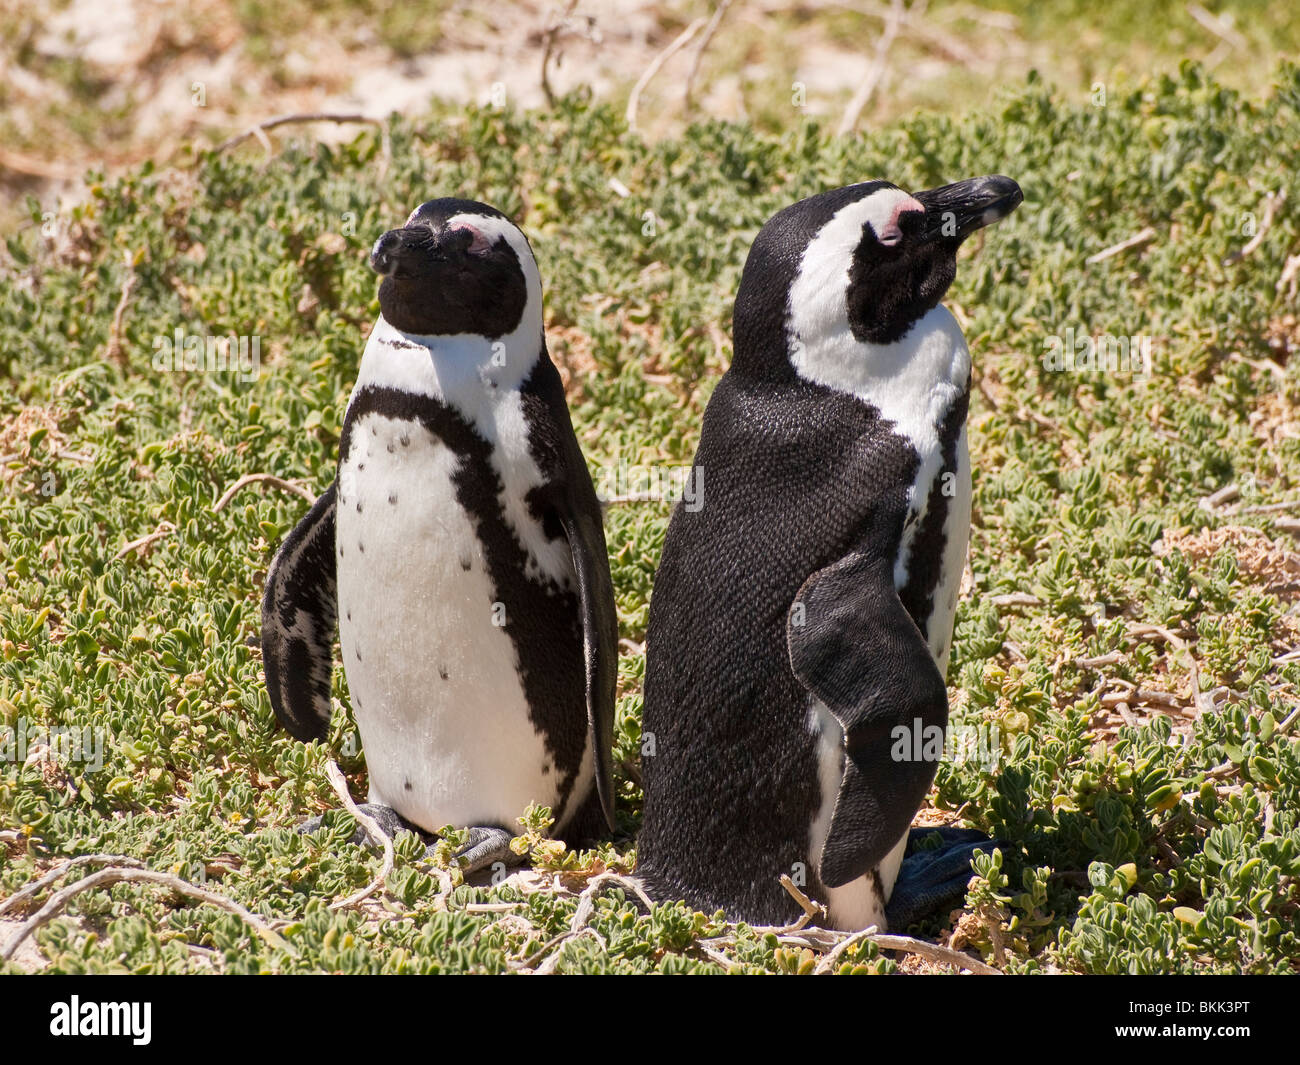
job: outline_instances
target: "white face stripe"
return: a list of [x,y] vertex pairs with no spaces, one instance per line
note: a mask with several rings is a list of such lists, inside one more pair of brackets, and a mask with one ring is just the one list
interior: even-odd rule
[[540,359],[543,325],[541,277],[525,236],[507,219],[467,213],[448,218],[448,225],[469,224],[494,243],[503,236],[515,252],[525,278],[527,298],[519,324],[511,334],[492,340],[476,334],[424,335],[401,332],[380,316],[366,344],[353,395],[366,386],[385,387],[438,399],[456,409],[492,446],[491,460],[503,484],[499,499],[505,517],[528,554],[527,571],[530,577],[544,576],[567,588],[574,586],[573,562],[565,539],[550,540],[526,503],[528,492],[545,481],[529,447],[528,431],[519,390]]
[[[887,227],[915,200],[900,190],[884,189],[841,209],[808,244],[791,290],[787,316],[788,346],[795,371],[805,379],[854,396],[874,407],[916,450],[921,464],[908,498],[912,508],[923,509],[943,461],[938,431],[949,409],[966,388],[970,373],[970,354],[956,319],[941,305],[923,315],[901,340],[886,345],[857,340],[849,323],[847,297],[853,253],[861,239],[863,224]],[[913,525],[905,536],[895,568],[895,582],[900,588],[906,579]]]

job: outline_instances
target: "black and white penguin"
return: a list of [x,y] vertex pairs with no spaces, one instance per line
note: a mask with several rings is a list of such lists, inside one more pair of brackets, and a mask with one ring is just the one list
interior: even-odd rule
[[479,202],[440,198],[423,204],[374,244],[369,263],[380,276],[380,317],[370,334],[344,420],[336,480],[284,542],[268,573],[263,609],[264,668],[274,713],[290,734],[303,741],[326,738],[331,714],[332,641],[336,620],[353,709],[369,771],[369,811],[389,832],[407,826],[431,833],[448,824],[472,828],[461,865],[469,871],[509,858],[511,830],[530,802],[552,807],[555,834],[569,840],[590,839],[613,825],[611,754],[617,660],[615,608],[599,503],[544,339],[541,278],[527,238],[504,214]]
[[955,276],[957,248],[970,233],[1011,213],[1023,198],[1015,181],[993,175],[914,194],[877,180],[816,195],[784,209],[761,229],[748,256],[734,308],[734,359],[706,407],[694,472],[703,504],[675,510],[651,597],[643,725],[644,825],[638,841],[638,871],[654,893],[755,923],[785,923],[800,912],[778,879],[786,873],[828,908],[829,924],[842,928],[900,926],[968,881],[973,834],[953,833],[942,853],[918,853],[915,874],[902,867],[910,824],[937,771],[932,744],[911,743],[913,731],[947,727],[945,672],[969,534],[971,483],[965,430],[971,363],[955,317],[939,303]]

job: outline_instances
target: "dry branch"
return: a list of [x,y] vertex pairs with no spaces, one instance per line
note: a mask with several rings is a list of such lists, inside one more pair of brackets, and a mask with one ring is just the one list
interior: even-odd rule
[[242,476],[227,489],[212,508],[215,513],[221,511],[242,488],[255,483],[266,483],[272,486],[297,495],[310,504],[316,502],[313,494],[305,488],[271,474],[263,473],[255,473]]
[[296,956],[298,952],[264,921],[233,900],[169,874],[150,869],[119,864],[96,872],[58,891],[30,918],[23,924],[0,952],[0,960],[9,960],[22,942],[38,929],[60,914],[75,897],[84,892],[123,882],[151,883],[166,887],[177,893],[213,906],[238,917],[271,946]]
[[335,761],[331,759],[326,762],[326,775],[345,809],[353,816],[375,843],[383,848],[383,860],[380,871],[369,884],[346,898],[330,904],[329,909],[340,910],[357,905],[383,887],[394,863],[394,850],[392,841],[375,820],[361,811],[350,795],[345,777]]
[[1120,254],[1130,249],[1143,245],[1156,237],[1157,233],[1153,227],[1146,227],[1135,235],[1090,256],[1084,261],[1088,265],[1093,265]]
[[664,49],[655,57],[635,84],[629,96],[625,116],[628,129],[635,131],[640,95],[666,62],[675,54],[684,47],[707,22],[705,18],[698,18],[692,22]]
[[695,51],[692,65],[683,89],[683,101],[685,110],[689,112],[693,105],[693,89],[702,61],[704,54],[716,33],[723,17],[733,0],[718,0],[713,14]]

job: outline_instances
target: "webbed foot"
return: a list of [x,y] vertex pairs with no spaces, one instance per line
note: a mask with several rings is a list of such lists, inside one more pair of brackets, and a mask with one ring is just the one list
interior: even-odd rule
[[[456,854],[464,875],[468,876],[476,872],[490,867],[499,861],[507,866],[519,865],[524,859],[510,850],[511,833],[503,828],[492,826],[473,826],[468,828],[469,840]],[[430,845],[427,855],[431,857],[435,843]]]
[[[886,908],[886,917],[890,931],[903,932],[910,926],[944,905],[960,902],[973,873],[971,861],[977,851],[991,852],[999,842],[975,830],[952,828],[914,828],[910,830],[904,859]],[[926,843],[936,834],[943,838],[938,847]]]

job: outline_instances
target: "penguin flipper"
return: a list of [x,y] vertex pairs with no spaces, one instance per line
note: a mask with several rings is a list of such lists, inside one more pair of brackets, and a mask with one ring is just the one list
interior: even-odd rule
[[276,718],[293,737],[304,742],[326,739],[331,715],[332,647],[337,618],[335,536],[336,484],[331,484],[282,544],[268,571],[262,607],[262,650],[267,689]]
[[615,826],[615,801],[613,787],[612,751],[617,679],[617,617],[606,545],[598,507],[591,513],[578,506],[561,506],[560,517],[570,548],[579,591],[585,665],[587,713],[590,735],[595,754],[596,786],[607,826],[612,831]]
[[[793,671],[805,688],[827,708],[843,728],[845,751],[843,775],[819,863],[819,876],[827,887],[838,887],[874,869],[905,834],[932,781],[938,762],[912,756],[916,729],[929,739],[931,725],[943,730],[947,720],[947,694],[944,681],[919,630],[897,596],[890,558],[857,551],[808,577],[787,614],[787,642]],[[899,727],[905,730],[907,759],[897,759]]]

